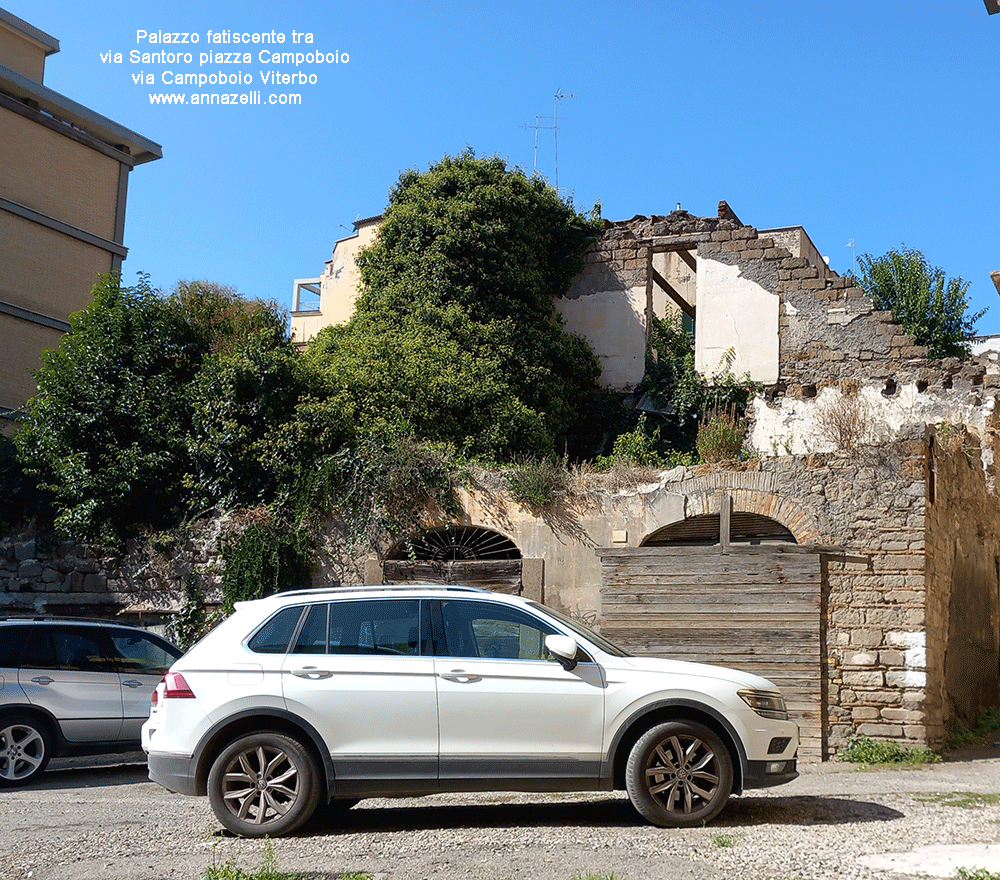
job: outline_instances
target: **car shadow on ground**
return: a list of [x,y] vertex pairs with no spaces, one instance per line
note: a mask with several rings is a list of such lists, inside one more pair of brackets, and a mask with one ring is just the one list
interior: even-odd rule
[[[367,806],[364,801],[349,811],[323,806],[299,833],[305,835],[344,835],[363,833],[464,828],[585,827],[648,827],[627,798],[623,797],[590,800],[522,803],[421,804],[412,802],[398,806]],[[902,813],[880,804],[843,798],[810,796],[779,798],[734,798],[709,826],[721,828],[754,825],[805,825],[892,821],[903,817]]]
[[143,763],[121,763],[103,766],[81,765],[51,766],[33,783],[8,789],[0,788],[0,792],[6,791],[55,790],[126,785],[149,782],[147,766]]

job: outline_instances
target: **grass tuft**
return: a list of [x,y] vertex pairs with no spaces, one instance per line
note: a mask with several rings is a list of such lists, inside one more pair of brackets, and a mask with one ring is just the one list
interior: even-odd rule
[[873,764],[906,764],[913,765],[938,763],[942,760],[941,756],[929,749],[921,747],[906,747],[896,742],[888,741],[874,741],[862,734],[856,734],[849,738],[847,746],[836,754],[840,760],[854,763]]

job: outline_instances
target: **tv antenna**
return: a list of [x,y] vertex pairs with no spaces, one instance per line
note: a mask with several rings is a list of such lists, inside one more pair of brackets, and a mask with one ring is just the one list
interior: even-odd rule
[[551,118],[536,115],[534,125],[523,124],[519,127],[526,129],[534,129],[534,144],[533,167],[533,176],[537,171],[538,134],[539,129],[553,129],[553,126],[546,126],[540,125],[540,120]]
[[[555,188],[557,193],[559,192],[558,171],[558,124],[559,120],[558,111],[559,101],[566,98],[576,98],[577,94],[563,94],[561,87],[555,94],[553,100],[554,108],[552,117],[536,115],[534,125],[524,124],[519,127],[526,129],[534,129],[534,140],[533,174],[537,172],[538,130],[552,130],[554,134],[554,159],[555,167],[554,172]],[[551,126],[541,124],[542,119],[554,121]]]
[[555,93],[553,101],[554,106],[553,121],[555,157],[555,186],[557,194],[559,193],[558,156],[558,111],[559,101],[566,98],[576,98],[577,94],[563,94],[561,88]]

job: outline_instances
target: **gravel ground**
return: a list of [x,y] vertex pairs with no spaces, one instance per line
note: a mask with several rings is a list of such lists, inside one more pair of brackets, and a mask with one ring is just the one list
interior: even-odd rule
[[[735,798],[710,826],[688,830],[664,830],[644,824],[622,795],[452,795],[390,801],[365,801],[346,814],[319,814],[299,835],[271,842],[242,840],[223,835],[205,800],[173,795],[147,780],[141,762],[98,767],[75,761],[56,762],[40,783],[25,789],[0,790],[0,879],[12,880],[196,880],[208,865],[233,860],[244,869],[256,871],[270,845],[279,871],[298,871],[315,880],[333,880],[340,872],[365,871],[382,880],[564,880],[588,873],[614,875],[622,880],[827,880],[886,880],[931,875],[935,866],[922,856],[898,873],[867,866],[870,857],[945,845],[1000,843],[1000,758],[996,749],[961,755],[963,759],[915,769],[865,770],[839,763],[802,767],[802,777],[788,785]],[[962,852],[961,867],[1000,869],[979,859],[985,848]]]

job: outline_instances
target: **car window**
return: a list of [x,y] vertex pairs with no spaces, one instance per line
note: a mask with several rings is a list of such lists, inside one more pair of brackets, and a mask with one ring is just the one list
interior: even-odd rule
[[59,669],[71,671],[112,672],[116,669],[111,653],[111,648],[105,634],[99,628],[73,625],[61,626],[40,625],[32,628],[22,659],[22,667],[48,669]]
[[255,653],[272,654],[282,654],[286,652],[304,609],[300,606],[293,606],[282,609],[264,623],[262,627],[247,641],[248,648]]
[[374,599],[338,602],[316,605],[311,608],[294,647],[294,653],[302,653],[418,655],[420,650],[419,599]]
[[163,674],[181,654],[180,651],[150,635],[132,630],[112,630],[110,635],[118,656],[116,658],[120,671],[147,674]]
[[15,624],[11,625],[0,626],[0,667],[12,668],[17,667],[31,628],[30,624]]
[[449,656],[455,657],[471,657],[532,660],[555,660],[544,647],[545,635],[557,633],[557,629],[518,609],[490,602],[459,601],[447,600],[441,603]]

